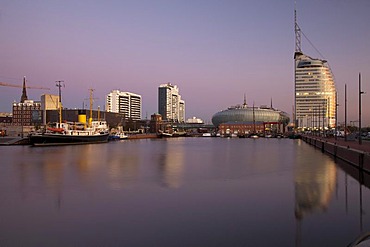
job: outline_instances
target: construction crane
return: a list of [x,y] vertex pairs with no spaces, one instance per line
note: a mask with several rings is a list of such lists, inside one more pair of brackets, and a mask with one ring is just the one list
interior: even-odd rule
[[[0,81],[0,86],[15,87],[20,88],[24,87],[22,85],[12,84],[1,82]],[[37,89],[50,90],[50,88],[43,87],[33,86],[26,86],[26,88],[33,89]]]

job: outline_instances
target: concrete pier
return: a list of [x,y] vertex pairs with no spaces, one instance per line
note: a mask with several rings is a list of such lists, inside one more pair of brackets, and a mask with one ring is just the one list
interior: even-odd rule
[[311,136],[302,136],[302,140],[314,146],[319,149],[323,152],[327,153],[337,158],[347,162],[361,170],[365,171],[370,173],[370,142],[364,141],[362,145],[355,141],[346,141],[342,138],[334,139],[336,138],[327,138]]

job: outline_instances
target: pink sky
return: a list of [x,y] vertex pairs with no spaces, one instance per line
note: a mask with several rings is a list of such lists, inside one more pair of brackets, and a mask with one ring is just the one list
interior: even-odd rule
[[[55,81],[64,80],[66,85],[62,92],[64,107],[79,108],[88,97],[90,88],[95,88],[96,106],[100,105],[103,109],[105,95],[114,89],[140,94],[143,98],[143,118],[157,112],[157,91],[160,84],[170,82],[177,85],[186,104],[186,117],[200,117],[209,123],[213,114],[230,106],[242,103],[246,92],[248,104],[269,105],[272,97],[274,106],[291,114],[294,103],[294,22],[294,0],[193,1],[49,1],[3,0],[0,4],[0,81],[21,85],[23,76],[27,76],[28,85],[50,87],[50,91],[28,90],[29,98],[39,100],[42,93],[58,93]],[[298,19],[301,29],[329,63],[335,76],[339,99],[339,122],[344,122],[344,83],[348,85],[348,122],[358,120],[358,72],[362,73],[364,91],[369,92],[363,95],[363,126],[370,126],[370,27],[370,0],[346,1],[342,0],[312,1],[297,1]],[[0,86],[0,112],[11,112],[12,101],[20,101],[21,89]],[[303,37],[302,51],[311,57],[322,58]]]

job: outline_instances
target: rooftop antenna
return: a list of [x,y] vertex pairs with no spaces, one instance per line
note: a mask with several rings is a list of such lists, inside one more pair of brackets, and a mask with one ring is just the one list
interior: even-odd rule
[[295,52],[299,52],[300,53],[302,52],[301,47],[301,30],[298,24],[297,19],[296,2],[295,0],[294,5],[294,15],[295,31]]
[[273,109],[273,102],[271,97],[271,103],[270,108]]
[[244,93],[244,101],[243,105],[244,107],[247,106],[246,93]]

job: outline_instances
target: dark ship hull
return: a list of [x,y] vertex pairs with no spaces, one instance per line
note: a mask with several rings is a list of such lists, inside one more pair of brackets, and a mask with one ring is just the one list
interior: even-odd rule
[[30,135],[29,137],[29,141],[31,145],[36,146],[44,146],[63,145],[80,144],[84,144],[103,143],[108,141],[109,134],[107,133],[100,134],[94,135],[75,135],[53,134],[48,134],[44,133],[46,134],[40,134]]

